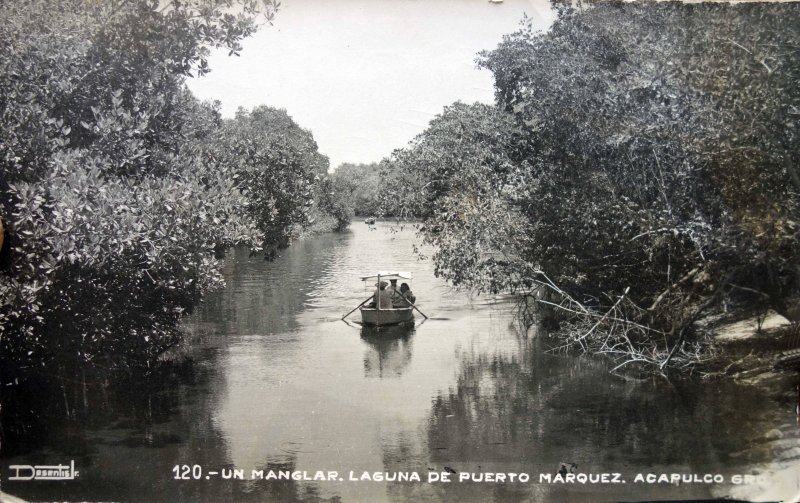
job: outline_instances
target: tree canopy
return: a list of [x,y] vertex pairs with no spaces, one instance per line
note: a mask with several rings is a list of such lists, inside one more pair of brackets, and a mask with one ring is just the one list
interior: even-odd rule
[[337,167],[332,176],[333,180],[339,180],[344,184],[351,186],[353,190],[352,202],[354,215],[363,216],[374,216],[386,213],[381,204],[380,194],[381,182],[381,168],[379,163],[360,164],[344,163]]
[[241,48],[241,41],[273,16],[277,5],[264,0],[120,0],[115,2],[26,0],[0,3],[0,165],[0,217],[7,232],[0,275],[0,357],[6,372],[25,372],[46,366],[66,370],[87,365],[97,368],[146,368],[179,339],[178,321],[208,290],[222,286],[219,258],[230,246],[245,245],[256,251],[286,244],[291,227],[305,224],[316,178],[327,170],[327,159],[319,153],[311,134],[296,125],[284,111],[261,107],[223,121],[216,104],[199,102],[185,87],[185,78],[209,72],[207,60],[211,48],[225,48],[235,55]]
[[[664,364],[682,344],[694,320],[707,309],[726,303],[753,303],[785,312],[800,292],[797,161],[800,54],[800,11],[797,4],[708,4],[599,2],[580,10],[560,6],[558,18],[547,33],[534,32],[528,20],[494,50],[480,54],[479,65],[492,71],[495,78],[496,106],[454,104],[446,109],[408,148],[394,153],[391,159],[400,184],[417,203],[413,211],[426,218],[421,234],[436,246],[436,270],[456,284],[481,290],[531,291],[532,286],[547,285],[561,310],[583,313],[595,325],[594,311],[628,322],[606,327],[635,346],[644,360]],[[641,333],[620,332],[622,325]]]
[[311,133],[297,125],[286,111],[260,105],[251,111],[240,109],[233,119],[225,121],[214,141],[208,142],[206,152],[218,170],[231,172],[239,188],[245,193],[248,200],[247,213],[253,220],[265,237],[264,247],[271,250],[285,246],[289,243],[293,229],[308,224],[308,210],[313,203],[313,190],[318,179],[327,173],[328,161],[319,151]]

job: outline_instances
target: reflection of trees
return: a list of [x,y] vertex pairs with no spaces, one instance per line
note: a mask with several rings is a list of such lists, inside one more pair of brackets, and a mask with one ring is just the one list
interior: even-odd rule
[[124,376],[111,372],[95,369],[75,375],[51,369],[4,375],[4,383],[11,376],[15,385],[2,387],[2,411],[3,457],[25,454],[40,448],[49,442],[49,447],[56,450],[67,449],[71,452],[87,453],[91,451],[84,438],[87,429],[96,427],[117,428],[141,427],[125,443],[157,444],[169,437],[146,431],[148,426],[164,422],[174,411],[180,400],[179,393],[163,393],[165,387],[172,390],[207,379],[191,362],[171,367],[155,369],[145,377],[136,371]]
[[361,338],[368,346],[364,356],[364,368],[365,376],[382,378],[391,377],[399,377],[411,361],[412,353],[412,337],[416,329],[410,325],[405,324],[376,328],[364,326],[361,331]]
[[[620,472],[628,474],[655,469],[683,472],[730,474],[743,468],[736,454],[748,445],[758,444],[764,432],[764,410],[770,403],[759,391],[725,382],[681,381],[673,385],[663,380],[632,382],[611,376],[602,361],[543,354],[535,341],[515,356],[466,354],[455,387],[439,394],[434,401],[427,432],[427,445],[415,450],[400,438],[384,448],[385,470],[403,470],[411,459],[420,467],[441,470],[446,465],[460,472],[499,472],[556,473],[560,462],[577,462],[580,472]],[[512,501],[535,492],[536,499],[557,499],[565,489],[539,485],[497,487],[493,484],[462,484],[442,489],[438,486],[389,488],[399,501],[412,493],[422,499],[478,501]],[[601,488],[597,491],[640,491],[696,497],[705,496],[706,486],[633,487],[629,484],[624,488]],[[771,461],[767,452],[757,460],[751,456],[745,461],[751,465]]]
[[304,310],[310,297],[327,295],[320,285],[311,280],[323,280],[333,259],[347,243],[347,236],[339,234],[325,234],[314,238],[301,240],[285,250],[282,255],[269,263],[259,256],[249,257],[246,249],[236,249],[234,254],[225,261],[223,272],[226,282],[236,286],[207,296],[192,322],[223,321],[228,325],[218,329],[228,334],[245,334],[286,332],[295,329],[297,325],[296,316]]
[[[156,372],[148,378],[134,377],[126,379],[95,374],[84,382],[50,379],[45,376],[30,376],[16,392],[22,396],[6,394],[4,398],[26,406],[4,411],[3,457],[21,456],[9,459],[7,463],[60,463],[74,458],[81,477],[67,485],[7,483],[6,490],[31,500],[115,501],[135,499],[180,501],[182,493],[190,487],[172,480],[172,466],[188,461],[205,466],[218,466],[225,463],[225,446],[205,413],[181,415],[180,410],[188,405],[194,411],[207,411],[214,398],[209,394],[196,394],[198,387],[205,388],[214,377],[213,366],[187,364]],[[26,423],[38,427],[33,431],[28,430],[28,443],[22,443],[14,436]],[[69,415],[64,411],[67,403],[71,405]]]
[[[18,388],[24,395],[11,395],[7,389],[3,396],[3,464],[60,463],[74,459],[81,478],[66,484],[34,484],[23,482],[4,481],[4,490],[33,501],[162,501],[166,502],[221,501],[271,501],[290,502],[321,501],[317,484],[287,480],[274,481],[225,480],[217,476],[210,480],[174,480],[173,468],[176,464],[201,465],[205,471],[232,468],[224,435],[218,430],[212,418],[226,385],[213,354],[209,352],[203,361],[174,368],[151,379],[132,382],[108,381],[89,381],[84,388],[82,383],[67,383],[66,392],[55,382],[27,381]],[[296,456],[290,455],[279,460],[265,460],[264,470],[296,470]],[[64,415],[63,392],[81,406],[70,419]],[[249,479],[251,467],[244,467],[245,479]],[[78,402],[73,399],[76,394],[82,398]]]
[[[299,481],[291,480],[269,480],[253,481],[247,493],[246,501],[268,501],[294,503],[299,502],[309,502],[336,501],[340,499],[335,496],[330,500],[320,498],[317,485]],[[271,470],[277,473],[281,471],[295,472],[296,468],[296,458],[292,456],[285,460],[267,462],[264,467],[259,467],[265,475]],[[245,473],[245,477],[249,477],[249,473]],[[238,497],[236,501],[242,501]]]

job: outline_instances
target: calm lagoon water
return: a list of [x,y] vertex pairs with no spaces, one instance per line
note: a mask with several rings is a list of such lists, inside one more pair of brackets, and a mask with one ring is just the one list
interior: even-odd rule
[[[193,365],[155,385],[133,386],[90,401],[103,409],[93,421],[58,429],[28,450],[3,459],[3,491],[35,500],[144,501],[628,501],[730,497],[752,500],[791,499],[800,492],[798,429],[794,409],[784,390],[767,390],[720,382],[647,380],[630,382],[611,375],[602,359],[547,353],[542,337],[522,336],[514,329],[510,299],[473,296],[454,290],[433,276],[432,266],[413,255],[413,230],[353,223],[352,231],[301,240],[271,263],[238,251],[225,261],[226,289],[209,297],[186,324],[199,339]],[[372,293],[358,278],[379,269],[411,270],[419,307],[432,318],[407,329],[367,330],[339,318]],[[72,459],[81,475],[74,481],[8,481],[10,464],[67,464]],[[576,463],[578,474],[618,474],[625,484],[554,483],[561,463]],[[638,474],[720,475],[725,482],[636,483]],[[330,480],[252,480],[252,471],[292,472],[312,478],[318,471],[338,473]],[[458,482],[461,474],[487,474],[528,474],[528,482]],[[762,481],[738,486],[731,482],[734,474],[762,475]],[[360,480],[366,471],[370,478],[419,476],[420,481]],[[450,472],[451,482],[428,482],[428,476]],[[235,469],[242,470],[243,479],[223,479]],[[359,321],[357,311],[348,320]]]

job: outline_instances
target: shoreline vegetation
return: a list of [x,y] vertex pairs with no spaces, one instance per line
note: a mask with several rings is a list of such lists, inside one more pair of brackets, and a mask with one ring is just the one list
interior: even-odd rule
[[620,372],[645,373],[690,372],[710,361],[716,348],[701,325],[726,313],[741,317],[773,310],[794,323],[780,330],[796,334],[800,293],[799,193],[800,9],[797,4],[708,4],[595,2],[576,8],[556,1],[557,19],[547,33],[534,32],[528,20],[495,49],[479,54],[478,65],[495,75],[496,104],[451,104],[408,146],[378,163],[341,166],[332,174],[311,133],[294,122],[286,111],[263,106],[222,119],[218,103],[201,103],[186,89],[186,79],[207,74],[210,49],[222,47],[237,55],[241,41],[272,20],[278,6],[269,0],[164,2],[133,0],[117,4],[89,1],[27,0],[2,4],[0,62],[1,140],[0,215],[5,231],[0,262],[0,350],[4,384],[37,371],[62,378],[99,372],[146,375],[182,340],[180,322],[208,292],[224,285],[219,262],[231,247],[246,246],[269,259],[302,235],[346,229],[355,214],[414,219],[439,276],[455,286],[486,293],[509,292],[520,296],[519,317],[526,330],[540,324],[566,348],[611,356]]
[[320,153],[311,133],[294,122],[286,111],[263,106],[237,112],[232,119],[221,118],[219,103],[199,102],[186,87],[186,80],[207,73],[210,49],[223,48],[237,55],[242,40],[273,19],[278,5],[270,0],[194,0],[187,2],[132,0],[121,2],[26,0],[1,5],[0,50],[0,153],[0,216],[5,230],[0,263],[0,354],[3,385],[36,373],[62,379],[99,372],[147,375],[162,355],[181,341],[180,321],[206,293],[223,285],[219,259],[233,246],[245,246],[269,259],[311,228],[344,229],[351,216],[340,191],[328,173],[328,159]]
[[800,89],[800,4],[735,4],[633,3],[608,1],[579,4],[557,3],[558,18],[546,33],[535,32],[529,22],[478,57],[478,65],[494,74],[496,97],[495,105],[455,103],[447,108],[406,148],[395,151],[383,164],[383,194],[404,201],[402,214],[423,218],[418,231],[431,248],[437,274],[459,287],[486,293],[513,292],[520,296],[519,316],[525,329],[542,325],[563,349],[605,355],[615,360],[615,372],[633,374],[690,373],[708,364],[716,368],[719,346],[711,336],[709,319],[762,317],[771,309],[793,323],[781,329],[789,345],[800,321],[799,131]]

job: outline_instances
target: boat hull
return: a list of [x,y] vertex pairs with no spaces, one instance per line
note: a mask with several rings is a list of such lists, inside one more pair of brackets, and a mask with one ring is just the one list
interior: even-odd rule
[[393,325],[414,320],[413,312],[413,308],[409,307],[407,308],[383,309],[379,310],[374,308],[360,308],[363,325],[376,326]]

